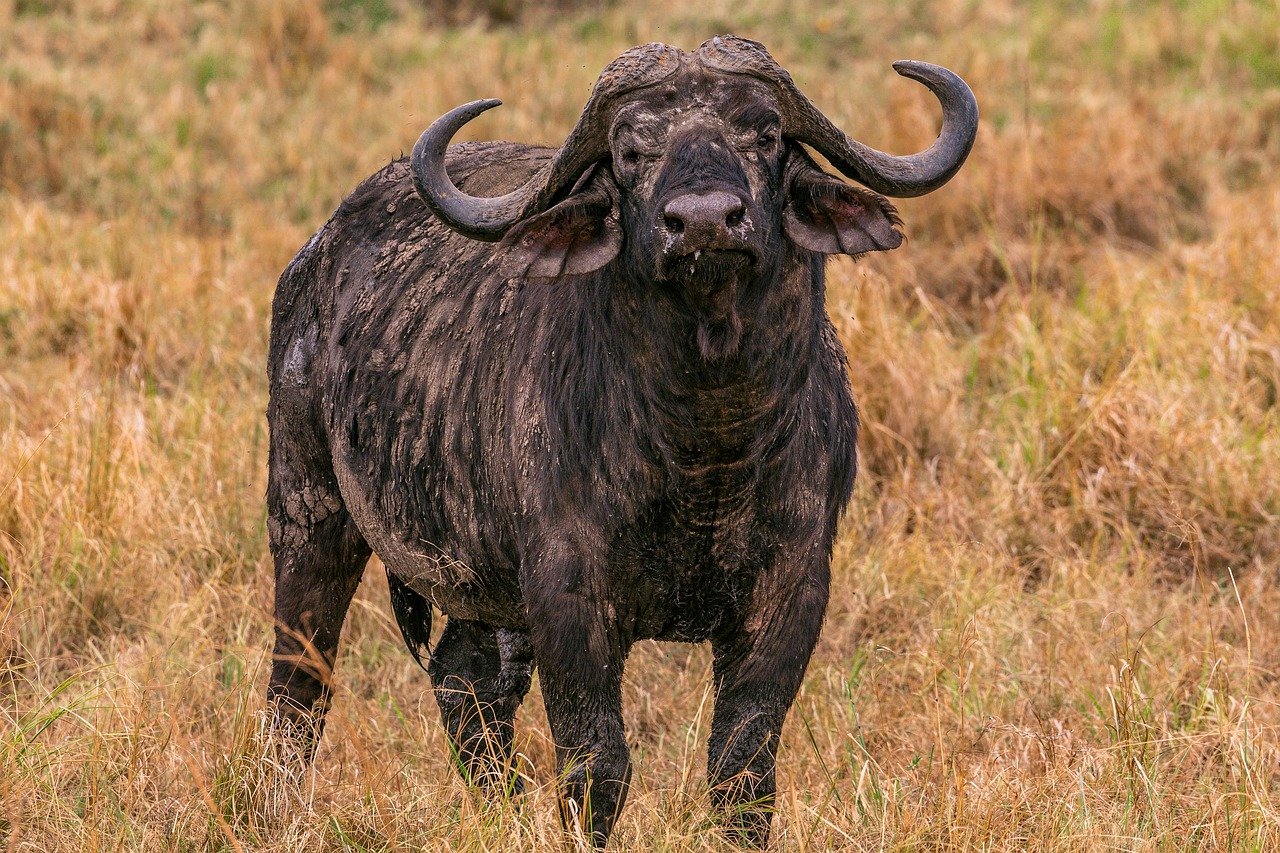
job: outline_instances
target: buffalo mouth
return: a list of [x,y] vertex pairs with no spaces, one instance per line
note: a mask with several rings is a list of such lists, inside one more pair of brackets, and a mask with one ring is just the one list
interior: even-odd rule
[[690,283],[704,282],[715,283],[738,278],[745,272],[752,270],[758,264],[759,254],[746,244],[729,248],[701,248],[667,254],[661,262],[660,277],[665,280]]
[[735,354],[740,346],[743,330],[738,304],[744,286],[759,263],[759,254],[746,246],[731,248],[701,249],[668,255],[663,262],[662,279],[671,284],[695,320],[695,341],[702,358],[708,362],[718,362]]

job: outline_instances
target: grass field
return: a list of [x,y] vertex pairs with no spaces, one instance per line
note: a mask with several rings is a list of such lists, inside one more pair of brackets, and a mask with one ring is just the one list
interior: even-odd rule
[[[969,79],[984,111],[978,145],[962,174],[939,193],[900,204],[909,240],[897,253],[830,265],[828,308],[845,342],[864,423],[862,476],[835,555],[833,599],[823,636],[785,733],[774,846],[781,850],[1268,850],[1280,848],[1280,6],[1273,2],[925,0],[878,4],[726,0],[618,4],[515,15],[519,3],[477,3],[508,22],[488,26],[455,13],[451,29],[409,0],[222,0],[0,0],[0,836],[11,850],[536,850],[557,844],[552,748],[536,689],[521,711],[518,747],[533,790],[523,803],[487,807],[455,781],[427,682],[400,642],[375,560],[348,621],[333,714],[314,773],[296,793],[272,785],[255,740],[268,665],[271,582],[265,532],[265,344],[273,283],[286,262],[356,182],[408,148],[435,114],[474,97],[502,97],[507,105],[465,129],[469,137],[558,142],[571,126],[599,69],[629,45],[656,39],[690,48],[719,32],[762,39],[818,105],[859,139],[898,153],[923,148],[936,132],[936,102],[889,69],[897,57],[938,61]],[[717,850],[702,779],[709,714],[707,650],[645,643],[630,658],[624,700],[637,775],[613,845],[617,850]]]

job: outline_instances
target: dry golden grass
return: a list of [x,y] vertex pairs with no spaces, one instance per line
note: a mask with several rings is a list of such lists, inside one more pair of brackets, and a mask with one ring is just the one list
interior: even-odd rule
[[[761,38],[839,124],[879,147],[914,151],[932,137],[936,105],[889,71],[890,60],[910,56],[954,66],[976,87],[985,119],[971,164],[942,192],[901,205],[911,240],[896,254],[832,266],[829,305],[845,341],[864,420],[862,477],[837,557],[829,622],[785,734],[777,849],[1269,850],[1280,844],[1280,11],[1274,2],[961,2],[847,4],[665,0],[531,16],[510,29],[442,28],[407,0],[164,2],[157,0],[9,0],[0,3],[0,830],[11,850],[531,850],[555,845],[552,748],[536,696],[522,708],[519,750],[534,787],[525,804],[487,807],[455,782],[426,681],[401,647],[375,565],[348,620],[335,710],[315,771],[298,790],[276,784],[257,735],[270,630],[270,571],[263,528],[265,352],[269,302],[276,274],[350,187],[409,146],[431,116],[472,97],[501,96],[508,105],[467,130],[474,136],[555,141],[569,128],[597,71],[623,48],[653,38],[691,47],[718,31]],[[710,670],[704,649],[643,644],[627,668],[626,715],[638,771],[615,849],[712,850],[726,846],[710,828],[701,780]]]

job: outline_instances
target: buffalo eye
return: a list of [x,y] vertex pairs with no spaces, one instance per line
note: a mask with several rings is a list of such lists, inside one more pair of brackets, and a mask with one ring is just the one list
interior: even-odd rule
[[628,183],[635,180],[645,158],[637,139],[635,130],[628,124],[622,124],[614,132],[613,145],[615,164],[615,170],[619,178]]
[[623,149],[617,156],[615,170],[620,180],[627,184],[634,182],[640,172],[643,156],[637,149],[628,147]]

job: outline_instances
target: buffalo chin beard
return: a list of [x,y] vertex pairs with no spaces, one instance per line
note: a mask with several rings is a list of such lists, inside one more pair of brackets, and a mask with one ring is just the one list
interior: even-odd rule
[[737,305],[742,286],[752,266],[752,255],[738,251],[704,251],[675,258],[668,262],[664,278],[679,289],[696,319],[695,339],[701,357],[708,362],[718,362],[737,354],[741,342],[743,326]]
[[696,330],[696,338],[700,354],[706,362],[719,362],[734,355],[738,351],[742,334],[742,321],[736,309],[730,309],[727,315],[718,317],[704,316],[699,317]]

